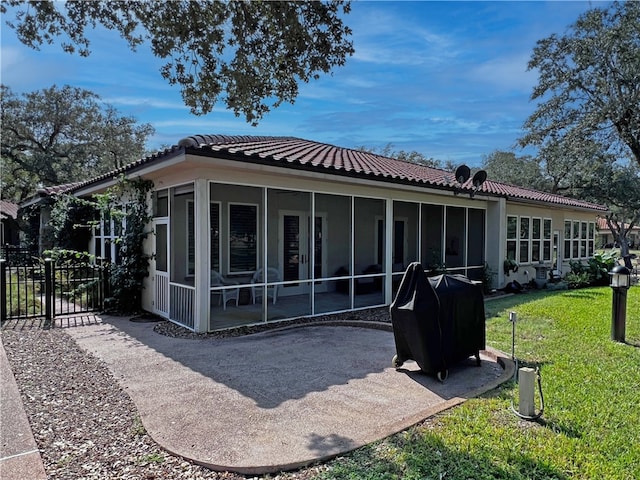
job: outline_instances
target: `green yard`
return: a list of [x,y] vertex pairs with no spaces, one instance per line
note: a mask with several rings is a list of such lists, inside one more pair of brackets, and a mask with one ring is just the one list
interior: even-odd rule
[[545,410],[541,422],[522,421],[510,411],[511,399],[517,400],[517,387],[511,382],[494,391],[455,408],[406,431],[330,462],[322,478],[341,479],[595,479],[639,479],[640,472],[640,286],[633,286],[628,293],[626,345],[611,341],[611,288],[605,287],[555,292],[532,292],[487,302],[487,344],[511,355],[511,325],[507,318],[510,310],[518,313],[515,350],[521,364],[541,365]]

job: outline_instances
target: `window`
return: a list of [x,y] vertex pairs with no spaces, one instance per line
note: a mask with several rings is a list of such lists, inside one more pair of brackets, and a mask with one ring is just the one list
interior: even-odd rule
[[169,214],[169,206],[168,189],[162,189],[164,190],[155,191],[153,194],[153,217],[167,217]]
[[220,203],[216,202],[212,202],[210,205],[210,253],[211,269],[219,272],[221,271],[220,264]]
[[518,218],[515,216],[507,216],[507,258],[511,260],[516,260],[517,250],[517,230]]
[[542,220],[539,218],[532,218],[531,245],[531,262],[539,262],[541,259],[541,251],[542,243],[541,239],[542,235]]
[[506,257],[511,260],[515,260],[519,263],[530,263],[542,261],[551,261],[552,249],[552,223],[551,219],[545,219],[537,217],[527,217],[507,216],[507,246]]
[[116,241],[124,232],[126,224],[126,217],[119,220],[113,218],[105,212],[102,212],[98,225],[94,227],[94,253],[97,257],[101,257],[113,263],[119,263],[120,259],[120,251],[118,242]]
[[194,200],[187,200],[186,230],[187,234],[187,275],[195,275],[195,219]]
[[542,261],[551,261],[552,249],[552,223],[551,219],[543,219],[543,252]]
[[572,220],[565,220],[564,239],[565,256],[569,259],[579,259],[592,257],[595,250],[595,222],[591,222]]
[[529,247],[530,245],[530,219],[527,217],[520,217],[520,231],[519,254],[519,263],[529,263],[530,259]]
[[257,255],[258,221],[258,206],[249,204],[232,204],[229,204],[229,273],[251,273],[257,269],[258,259]]

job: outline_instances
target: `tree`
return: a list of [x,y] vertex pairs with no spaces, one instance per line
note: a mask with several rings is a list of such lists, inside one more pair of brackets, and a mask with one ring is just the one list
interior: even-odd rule
[[19,202],[33,193],[34,185],[51,186],[84,180],[120,167],[143,156],[147,138],[155,132],[149,124],[138,125],[133,117],[121,117],[113,107],[101,104],[98,96],[89,91],[68,86],[59,89],[55,86],[50,88],[17,96],[4,84],[1,88],[1,151],[2,167],[0,181],[4,198]]
[[627,235],[634,225],[640,224],[640,168],[634,164],[622,165],[613,163],[594,164],[589,176],[589,181],[584,185],[582,197],[586,199],[601,202],[605,202],[609,205],[610,209],[606,216],[607,223],[621,250],[621,256],[626,257],[629,253]]
[[536,160],[530,156],[517,157],[514,152],[499,151],[495,151],[490,154],[483,157],[482,167],[487,173],[488,178],[498,181],[513,185],[545,191],[549,190],[549,181],[543,175],[540,166]]
[[[62,36],[61,45],[65,51],[86,56],[90,54],[90,41],[86,33],[97,25],[117,31],[133,50],[148,41],[154,55],[166,61],[159,73],[171,84],[180,86],[184,103],[197,115],[209,113],[220,99],[239,116],[242,112],[249,123],[256,124],[271,107],[277,107],[284,101],[293,103],[298,93],[298,82],[319,78],[319,72],[329,73],[333,67],[343,65],[354,50],[350,40],[351,30],[344,25],[340,15],[350,12],[350,3],[337,0],[326,2],[200,1],[178,0],[169,2],[145,1],[109,2],[103,1],[59,2],[28,2],[9,0],[15,21],[7,21],[22,43],[36,49],[44,43],[52,44]],[[3,2],[0,11],[5,17],[9,10]]]
[[532,100],[540,100],[534,112],[523,125],[527,133],[520,139],[521,146],[534,145],[551,151],[557,146],[570,151],[579,150],[580,145],[587,140],[599,145],[601,152],[608,152],[621,159],[630,156],[640,165],[640,2],[622,2],[614,2],[606,8],[593,9],[580,16],[564,36],[553,35],[538,41],[528,65],[529,70],[537,69],[539,73],[538,85],[533,89]]

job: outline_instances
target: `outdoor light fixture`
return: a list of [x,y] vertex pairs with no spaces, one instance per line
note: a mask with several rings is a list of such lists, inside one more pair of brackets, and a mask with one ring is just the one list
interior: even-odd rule
[[625,342],[626,313],[627,291],[630,285],[630,270],[626,267],[618,264],[609,272],[610,278],[610,285],[613,291],[612,300],[612,319],[611,334],[612,340],[620,342]]

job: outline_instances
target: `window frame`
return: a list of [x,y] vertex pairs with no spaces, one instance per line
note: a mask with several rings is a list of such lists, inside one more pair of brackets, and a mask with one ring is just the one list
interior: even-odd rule
[[[260,236],[260,225],[259,221],[260,205],[256,203],[234,202],[228,202],[227,207],[227,231],[228,235],[226,243],[227,255],[228,262],[227,267],[227,275],[241,275],[252,274],[259,268],[260,262],[260,252],[258,246],[258,240]],[[233,217],[231,211],[233,207],[239,207],[237,206],[251,207],[255,207],[255,230],[252,234],[254,237],[254,244],[253,248],[255,252],[255,262],[251,269],[242,269],[234,270],[232,262],[232,225]]]

